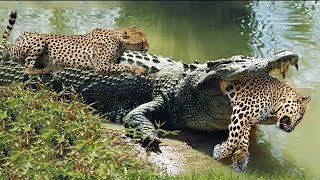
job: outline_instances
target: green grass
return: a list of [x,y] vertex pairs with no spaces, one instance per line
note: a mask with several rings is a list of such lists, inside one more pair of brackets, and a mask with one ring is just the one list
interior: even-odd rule
[[225,170],[218,168],[217,169],[205,170],[206,171],[196,172],[194,171],[190,173],[177,175],[172,177],[172,176],[165,179],[180,180],[307,180],[311,178],[308,174],[307,172],[290,174],[285,174],[277,175],[279,174],[267,175],[263,175],[253,172],[236,172],[232,170]]
[[158,176],[158,172],[149,164],[144,160],[138,157],[138,152],[126,145],[117,131],[112,131],[102,127],[99,115],[95,114],[93,109],[83,103],[74,95],[71,103],[59,99],[56,93],[46,90],[42,90],[35,92],[23,89],[22,85],[6,87],[0,87],[0,177],[3,179],[40,179],[93,179],[99,178],[108,179],[152,179]]

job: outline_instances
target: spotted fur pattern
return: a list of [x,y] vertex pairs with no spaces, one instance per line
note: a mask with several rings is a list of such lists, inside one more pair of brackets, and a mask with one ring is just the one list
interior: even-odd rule
[[2,47],[2,56],[15,60],[24,65],[26,74],[38,74],[45,73],[41,68],[45,67],[55,69],[55,67],[71,67],[85,69],[93,69],[99,73],[129,72],[141,74],[147,74],[146,69],[138,66],[127,64],[118,64],[119,58],[125,50],[139,51],[146,52],[149,46],[147,40],[146,35],[136,27],[123,28],[115,30],[110,30],[98,28],[84,35],[74,35],[70,36],[64,35],[59,35],[45,34],[30,32],[25,32],[16,39],[11,45],[7,45],[7,41],[16,19],[17,15],[14,10],[10,15],[9,23],[3,36]]
[[240,171],[246,169],[249,158],[249,154],[248,150],[249,144],[249,138],[251,126],[270,117],[274,117],[277,121],[277,127],[287,132],[291,132],[297,125],[301,121],[305,111],[307,102],[309,102],[310,97],[302,97],[294,90],[280,81],[268,75],[263,75],[259,76],[246,78],[240,80],[236,80],[232,82],[221,82],[221,90],[227,95],[233,108],[233,112],[231,116],[231,122],[229,126],[229,135],[227,140],[221,144],[215,146],[213,154],[214,158],[218,160],[233,155],[233,166],[235,169]]

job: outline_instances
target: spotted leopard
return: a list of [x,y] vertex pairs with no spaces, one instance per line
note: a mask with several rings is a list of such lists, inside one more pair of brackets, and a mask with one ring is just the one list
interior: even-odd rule
[[[71,67],[85,69],[93,69],[98,73],[103,73],[128,72],[142,74],[147,74],[147,70],[138,66],[127,64],[118,64],[119,58],[125,50],[139,51],[146,52],[148,49],[149,45],[145,34],[136,27],[123,28],[115,30],[110,30],[99,28],[97,28],[87,34],[79,35],[63,35],[45,34],[30,32],[25,32],[21,35],[11,44],[7,46],[7,40],[9,36],[17,17],[17,12],[12,10],[7,28],[3,36],[1,52],[3,58],[10,58],[24,65],[26,74],[33,74],[50,73],[54,69],[61,67]],[[45,72],[44,67],[49,70]]]
[[259,76],[244,78],[240,80],[236,80],[231,82],[223,81],[222,82],[220,87],[223,93],[227,95],[233,108],[233,112],[231,116],[231,122],[228,127],[229,131],[229,135],[227,140],[221,144],[217,144],[214,148],[213,155],[214,159],[219,160],[232,155],[232,165],[235,170],[240,171],[246,170],[250,155],[248,150],[249,144],[249,138],[251,126],[269,118],[275,119],[276,127],[290,133],[297,125],[301,121],[306,109],[306,104],[312,99],[309,97],[302,97],[293,89],[282,82],[268,75],[259,75]]

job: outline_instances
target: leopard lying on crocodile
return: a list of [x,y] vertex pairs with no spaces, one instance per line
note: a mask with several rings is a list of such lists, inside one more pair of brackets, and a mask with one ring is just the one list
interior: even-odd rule
[[[161,143],[155,125],[159,121],[164,124],[163,128],[174,129],[190,128],[204,131],[229,130],[229,136],[226,141],[214,147],[213,157],[218,160],[232,155],[232,164],[235,170],[241,171],[247,168],[249,156],[248,147],[250,127],[255,124],[267,124],[274,123],[278,128],[290,133],[302,119],[306,109],[306,105],[311,98],[301,96],[293,89],[270,75],[270,72],[278,69],[284,77],[289,65],[293,65],[298,69],[298,57],[295,53],[288,51],[282,51],[275,54],[270,58],[259,59],[240,55],[225,59],[211,61],[201,64],[197,63],[187,64],[172,59],[145,53],[125,51],[120,58],[120,64],[129,64],[142,67],[148,71],[148,75],[125,73],[104,75],[98,74],[93,70],[87,70],[72,68],[65,68],[52,75],[40,75],[41,80],[48,86],[57,91],[61,91],[63,86],[72,86],[74,90],[80,94],[87,103],[92,105],[109,119],[113,121],[119,120],[123,121],[128,133],[133,129],[141,132],[141,141],[157,146]],[[0,62],[0,86],[17,81],[24,81],[26,77],[24,73],[24,68],[17,63],[9,60]]]
[[[147,52],[149,46],[146,35],[136,27],[123,28],[115,30],[110,30],[98,28],[84,35],[64,35],[46,34],[31,32],[25,32],[21,35],[11,44],[7,46],[7,40],[14,25],[17,17],[17,11],[12,11],[10,15],[9,21],[2,40],[1,56],[5,58],[12,58],[24,65],[26,74],[32,74],[51,73],[53,69],[56,69],[60,67],[71,67],[85,69],[93,69],[100,73],[129,72],[142,74],[146,74],[147,71],[142,67],[125,64],[117,64],[117,61],[121,55],[125,50],[127,50]],[[45,70],[38,67],[47,67]]]

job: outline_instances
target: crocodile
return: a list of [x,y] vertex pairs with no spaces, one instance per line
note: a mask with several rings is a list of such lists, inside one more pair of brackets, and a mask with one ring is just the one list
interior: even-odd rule
[[[102,75],[97,74],[92,70],[84,70],[72,68],[65,68],[51,75],[40,75],[41,82],[47,86],[57,91],[62,91],[65,86],[70,87],[80,94],[86,103],[91,105],[107,118],[113,121],[123,121],[125,127],[129,135],[136,134],[140,134],[139,138],[145,144],[151,145],[155,147],[160,151],[159,146],[161,140],[156,127],[160,123],[164,129],[180,129],[187,128],[204,131],[228,130],[230,122],[230,118],[233,112],[233,105],[229,98],[222,90],[222,82],[231,82],[247,78],[255,79],[263,77],[270,77],[274,81],[281,82],[275,78],[271,77],[270,73],[278,69],[284,77],[288,69],[289,65],[294,65],[298,70],[298,54],[288,51],[281,51],[268,58],[255,58],[243,55],[236,55],[226,59],[210,60],[204,63],[195,62],[190,64],[183,63],[182,61],[177,61],[172,58],[139,52],[125,51],[119,60],[119,63],[136,65],[147,69],[149,75],[134,74],[119,72],[118,74]],[[23,67],[11,60],[0,61],[0,85],[4,85],[19,81],[22,82],[29,78],[24,74]],[[253,123],[266,124],[279,124],[280,119],[275,116],[271,111],[265,115],[257,119]],[[241,163],[237,162],[233,162],[235,169],[242,170],[246,168],[238,168],[242,165],[246,166],[247,161]]]

